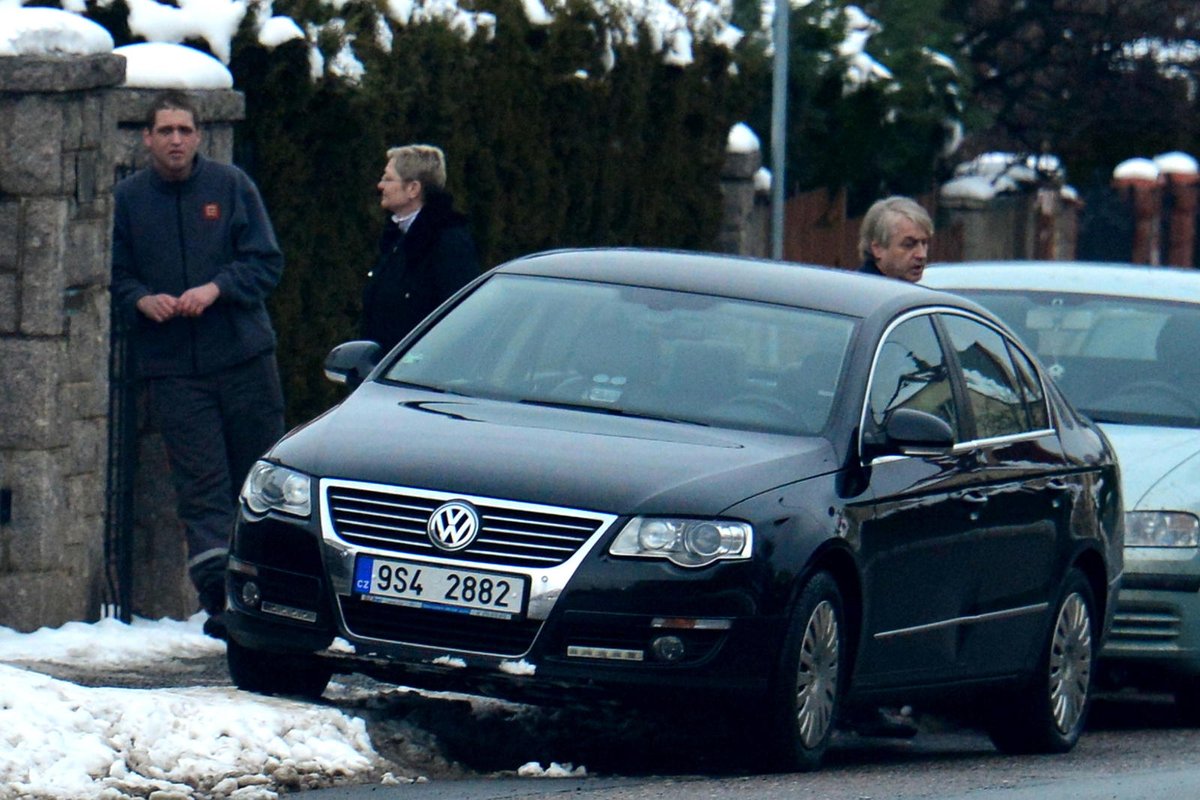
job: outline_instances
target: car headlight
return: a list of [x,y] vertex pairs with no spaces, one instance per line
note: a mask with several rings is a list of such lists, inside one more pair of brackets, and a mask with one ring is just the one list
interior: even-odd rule
[[748,523],[728,520],[703,520],[648,517],[636,517],[628,522],[615,539],[609,549],[611,555],[667,559],[678,565],[686,567],[701,567],[719,560],[749,560],[752,549],[753,529]]
[[311,514],[311,480],[309,476],[273,463],[259,461],[251,469],[244,484],[241,495],[251,511],[261,514],[272,510],[305,518]]
[[1191,513],[1164,511],[1134,511],[1125,513],[1125,545],[1130,546],[1163,547],[1200,547],[1200,519]]

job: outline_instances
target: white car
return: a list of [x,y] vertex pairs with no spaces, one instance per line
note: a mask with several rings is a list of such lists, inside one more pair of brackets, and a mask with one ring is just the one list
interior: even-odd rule
[[1125,506],[1125,570],[1112,633],[1101,655],[1099,677],[1110,685],[1174,691],[1180,716],[1194,725],[1200,722],[1200,270],[1136,265],[1065,262],[980,262],[930,266],[921,283],[971,298],[1003,318],[1037,354],[1074,406],[1100,424],[1118,453]]

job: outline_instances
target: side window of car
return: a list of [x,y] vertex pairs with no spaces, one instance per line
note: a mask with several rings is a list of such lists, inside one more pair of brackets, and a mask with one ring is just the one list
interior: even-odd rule
[[954,314],[944,314],[942,318],[963,373],[968,403],[975,419],[976,437],[984,439],[1017,434],[1030,430],[1022,387],[1004,337],[995,330],[972,319]]
[[902,322],[889,332],[879,349],[870,386],[869,409],[870,419],[876,429],[881,429],[889,413],[897,408],[907,408],[928,412],[946,421],[957,434],[959,430],[959,417],[955,404],[944,355],[929,315],[922,315]]
[[1017,368],[1025,399],[1028,422],[1031,429],[1045,429],[1050,427],[1044,389],[1039,376],[1031,361],[1015,346],[1010,344],[1009,350]]

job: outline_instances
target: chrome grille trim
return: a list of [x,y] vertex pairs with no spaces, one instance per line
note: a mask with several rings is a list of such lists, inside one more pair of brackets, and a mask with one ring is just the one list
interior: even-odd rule
[[[443,652],[451,651],[511,657],[514,649],[530,647],[561,593],[584,559],[604,538],[618,519],[616,515],[502,499],[327,478],[320,481],[320,516],[328,575],[337,600],[335,608],[344,631],[360,640],[398,643]],[[359,555],[365,555],[526,576],[529,588],[528,605],[523,620],[471,621],[472,626],[461,627],[459,615],[429,611],[415,615],[406,611],[402,615],[414,623],[397,624],[391,606],[361,603],[351,593],[354,564]],[[479,510],[482,526],[481,534],[462,551],[446,552],[434,547],[425,532],[425,522],[435,509],[451,500],[468,501]],[[432,626],[417,622],[418,618],[437,622]],[[510,633],[524,631],[515,640]]]
[[482,529],[476,542],[453,557],[468,563],[486,563],[502,567],[544,566],[564,563],[606,522],[607,516],[570,509],[399,487],[329,480],[322,482],[322,494],[333,534],[346,544],[366,546],[402,555],[424,555],[433,551],[424,528],[431,513],[442,503],[452,499],[468,500],[479,509]]

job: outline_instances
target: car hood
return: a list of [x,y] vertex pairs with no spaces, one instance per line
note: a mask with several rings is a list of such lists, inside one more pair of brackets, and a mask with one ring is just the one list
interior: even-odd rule
[[1200,511],[1200,444],[1200,430],[1181,428],[1102,423],[1101,427],[1113,445],[1121,467],[1123,495],[1126,510],[1185,510]]
[[544,503],[620,514],[653,513],[713,515],[754,494],[836,469],[834,450],[826,439],[739,431],[607,414],[456,396],[367,383],[337,407],[289,434],[274,447],[268,457],[318,477],[333,477],[455,493]]

